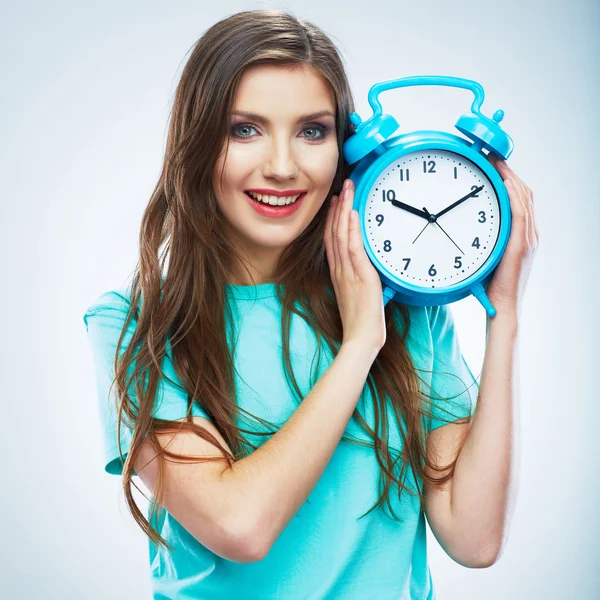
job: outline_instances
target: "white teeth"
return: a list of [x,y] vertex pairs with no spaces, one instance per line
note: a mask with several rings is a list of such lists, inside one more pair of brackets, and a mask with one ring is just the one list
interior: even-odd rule
[[255,199],[264,203],[276,206],[280,206],[290,204],[296,201],[302,194],[297,195],[299,196],[286,197],[282,197],[263,195],[250,191],[247,193]]

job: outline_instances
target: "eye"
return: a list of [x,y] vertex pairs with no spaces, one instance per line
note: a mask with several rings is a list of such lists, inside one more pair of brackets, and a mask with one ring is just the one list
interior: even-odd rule
[[244,138],[251,137],[253,136],[242,135],[236,134],[236,130],[244,128],[245,129],[255,129],[254,126],[248,124],[242,123],[238,124],[234,124],[232,127],[233,136],[239,138]]
[[304,130],[305,131],[309,130],[316,131],[320,132],[320,136],[315,137],[314,135],[309,136],[308,139],[318,139],[325,138],[328,133],[328,127],[316,123],[307,126]]
[[[318,140],[327,137],[329,131],[329,127],[315,123],[306,126],[302,131],[311,131],[320,133],[320,135],[313,135],[303,136],[307,139],[312,140]],[[249,139],[256,136],[248,135],[240,135],[237,131],[244,129],[256,129],[254,126],[248,123],[239,123],[232,126],[232,131],[233,137],[241,139]]]

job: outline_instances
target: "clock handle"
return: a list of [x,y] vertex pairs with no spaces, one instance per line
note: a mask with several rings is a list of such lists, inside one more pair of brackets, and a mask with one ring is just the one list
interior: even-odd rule
[[482,284],[477,282],[471,289],[471,293],[476,297],[486,310],[489,317],[494,317],[496,314],[496,309],[492,305],[488,297]]
[[383,306],[385,307],[388,302],[388,301],[392,299],[396,293],[396,290],[388,286],[383,285]]
[[368,100],[374,114],[365,122],[360,124],[361,128],[367,125],[372,121],[375,121],[382,116],[382,107],[378,97],[382,92],[390,90],[404,87],[432,85],[439,86],[446,86],[467,89],[471,90],[475,96],[471,106],[471,112],[478,116],[482,117],[480,110],[482,104],[485,96],[483,87],[477,81],[464,78],[445,76],[425,75],[427,76],[411,76],[380,82],[373,85],[370,89],[368,95]]
[[378,153],[384,152],[381,143],[390,138],[400,127],[398,122],[390,115],[384,114],[379,97],[383,92],[404,87],[421,86],[446,86],[471,90],[474,96],[470,112],[463,114],[455,125],[458,130],[473,141],[473,150],[479,152],[483,148],[506,160],[512,153],[514,144],[510,136],[498,125],[504,119],[504,111],[498,109],[490,119],[480,111],[485,96],[483,87],[477,81],[464,78],[445,76],[426,75],[405,77],[376,83],[369,89],[368,100],[374,114],[364,122],[355,111],[349,115],[350,122],[355,126],[355,132],[344,144],[344,158],[352,165],[372,151],[377,149]]

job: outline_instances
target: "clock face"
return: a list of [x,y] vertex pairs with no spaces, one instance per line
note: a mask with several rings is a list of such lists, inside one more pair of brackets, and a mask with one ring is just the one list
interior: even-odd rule
[[421,287],[438,288],[453,286],[470,277],[486,263],[498,240],[500,227],[500,211],[498,198],[491,182],[476,164],[458,154],[445,150],[425,149],[403,155],[385,167],[368,192],[364,218],[369,245],[380,261],[399,280]]

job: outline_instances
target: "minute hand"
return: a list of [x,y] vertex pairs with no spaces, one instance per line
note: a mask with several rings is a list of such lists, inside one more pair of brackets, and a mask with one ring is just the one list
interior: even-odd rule
[[435,215],[436,219],[440,217],[454,208],[471,197],[475,195],[481,191],[484,187],[483,185],[473,190],[468,194],[463,197],[444,209],[440,212]]

